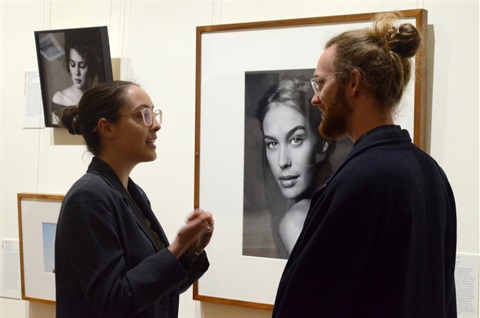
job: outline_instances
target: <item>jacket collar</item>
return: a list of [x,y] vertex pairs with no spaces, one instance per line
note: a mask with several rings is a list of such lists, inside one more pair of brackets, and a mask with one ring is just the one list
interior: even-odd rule
[[[98,175],[104,179],[107,183],[124,197],[128,194],[126,190],[118,177],[112,168],[106,163],[97,157],[93,157],[91,162],[87,170],[88,173],[93,173]],[[129,183],[131,181],[129,178]]]
[[[407,130],[401,129],[401,127],[396,125],[386,125],[377,127],[365,133],[355,142],[351,151],[340,165],[325,182],[325,185],[329,183],[347,163],[368,149],[385,144],[390,144],[411,143],[412,141]],[[322,186],[319,190],[324,187]]]

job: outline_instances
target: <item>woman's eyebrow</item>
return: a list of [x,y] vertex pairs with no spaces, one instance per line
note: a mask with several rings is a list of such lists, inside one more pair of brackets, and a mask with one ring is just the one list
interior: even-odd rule
[[154,107],[155,106],[150,107],[149,105],[145,104],[141,104],[137,106],[136,105],[135,110],[139,110],[145,108],[151,108],[153,111]]
[[[302,125],[298,125],[294,127],[287,132],[286,137],[287,139],[291,137],[293,135],[300,130],[306,133],[307,129],[303,126]],[[266,139],[270,140],[277,141],[277,138],[270,136],[266,134],[264,134],[264,140]]]
[[305,127],[301,125],[298,125],[292,128],[292,129],[288,131],[287,136],[287,138],[289,138],[293,135],[299,130],[303,130],[305,132],[307,131]]

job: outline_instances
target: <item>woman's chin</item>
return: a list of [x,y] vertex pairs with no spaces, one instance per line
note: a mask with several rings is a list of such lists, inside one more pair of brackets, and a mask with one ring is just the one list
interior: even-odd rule
[[149,156],[147,156],[144,160],[144,162],[150,162],[156,160],[157,156],[156,152],[152,152],[154,153],[149,154]]

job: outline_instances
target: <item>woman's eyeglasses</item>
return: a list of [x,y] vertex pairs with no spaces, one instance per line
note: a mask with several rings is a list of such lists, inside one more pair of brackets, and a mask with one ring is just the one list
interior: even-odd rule
[[133,115],[138,114],[139,111],[142,115],[144,124],[148,127],[152,126],[153,124],[153,119],[155,118],[157,122],[161,125],[162,125],[162,116],[163,118],[162,111],[159,109],[153,110],[153,109],[146,107],[142,109],[131,113],[125,114],[120,115],[120,117]]

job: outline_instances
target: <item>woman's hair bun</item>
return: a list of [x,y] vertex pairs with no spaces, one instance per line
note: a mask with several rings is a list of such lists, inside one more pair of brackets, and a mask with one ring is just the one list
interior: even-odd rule
[[79,125],[78,116],[78,107],[77,105],[73,105],[65,108],[61,116],[61,125],[68,130],[70,134],[75,135],[82,135]]

